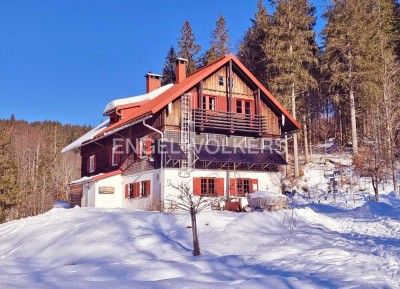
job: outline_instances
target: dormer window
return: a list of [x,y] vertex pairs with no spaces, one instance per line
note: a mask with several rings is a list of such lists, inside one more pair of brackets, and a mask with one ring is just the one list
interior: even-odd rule
[[220,86],[224,86],[224,77],[222,76],[218,76],[218,83]]

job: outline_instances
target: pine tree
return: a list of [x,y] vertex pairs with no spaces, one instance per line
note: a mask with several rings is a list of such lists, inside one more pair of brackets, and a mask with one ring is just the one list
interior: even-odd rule
[[18,197],[17,193],[18,193],[17,179],[18,175],[17,167],[13,152],[12,153],[11,138],[11,134],[10,125],[6,122],[1,122],[0,125],[0,222],[3,222],[7,216],[8,210],[13,206],[17,204]]
[[172,45],[168,51],[168,52],[164,62],[164,66],[162,70],[163,79],[162,80],[162,85],[168,84],[170,83],[174,83],[176,79],[175,78],[175,60],[177,59],[177,55],[175,50],[173,46]]
[[192,30],[190,23],[187,21],[185,21],[181,29],[181,36],[178,40],[178,45],[179,51],[178,53],[179,57],[184,58],[188,60],[187,69],[187,74],[191,74],[197,69],[197,65],[198,61],[197,56],[201,48],[200,46],[195,43],[195,36]]
[[231,52],[231,48],[229,42],[229,31],[226,26],[226,20],[221,14],[219,18],[216,22],[216,28],[212,32],[211,36],[210,47],[205,54],[204,58],[205,62],[205,65],[225,56]]
[[369,93],[362,93],[363,89],[370,87],[370,81],[373,77],[374,65],[374,58],[376,54],[376,45],[379,41],[376,38],[376,34],[377,20],[374,15],[374,9],[373,1],[369,0],[365,1],[351,0],[344,1],[332,0],[332,5],[326,14],[327,24],[323,32],[325,39],[325,62],[330,76],[329,81],[331,88],[346,95],[348,105],[350,113],[350,119],[352,146],[354,155],[358,153],[358,127],[356,114],[357,110],[357,105],[360,110],[363,105],[368,106],[371,102]]
[[270,50],[271,39],[270,35],[271,29],[271,18],[263,4],[262,0],[258,0],[257,6],[257,10],[255,14],[255,18],[251,20],[252,24],[246,32],[239,46],[238,57],[243,63],[255,76],[264,86],[268,87],[271,71],[267,70],[266,68],[269,64],[271,60],[271,55],[265,52]]
[[[273,72],[272,78],[270,82],[270,88],[283,104],[292,108],[292,114],[295,119],[297,116],[297,106],[301,103],[305,101],[305,97],[316,85],[316,80],[312,72],[317,62],[317,50],[313,28],[315,24],[315,8],[311,6],[308,0],[280,0],[272,2],[275,6],[275,10],[272,20],[272,45],[264,47],[264,54],[271,54],[271,63],[267,66],[269,70]],[[294,173],[295,177],[299,177],[297,134],[293,134],[294,158]]]

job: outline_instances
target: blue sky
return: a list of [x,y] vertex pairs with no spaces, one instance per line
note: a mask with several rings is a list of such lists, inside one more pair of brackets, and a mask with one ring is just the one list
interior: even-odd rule
[[[182,24],[186,19],[190,21],[198,42],[204,50],[208,45],[210,34],[220,13],[225,16],[230,33],[232,45],[236,51],[239,41],[250,24],[250,20],[254,15],[257,0],[204,1],[170,1],[86,0],[32,0],[28,1],[8,0],[0,0],[0,118],[8,118],[13,112],[17,118],[30,121],[43,120],[57,120],[64,123],[97,125],[101,120],[103,108],[111,100],[145,93],[145,74],[149,71],[156,73],[161,72],[165,56],[170,46],[176,46]],[[327,0],[314,0],[320,15]],[[318,17],[317,30],[321,30],[324,22]]]

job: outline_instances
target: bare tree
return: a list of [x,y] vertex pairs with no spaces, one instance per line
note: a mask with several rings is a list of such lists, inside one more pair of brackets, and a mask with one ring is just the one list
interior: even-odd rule
[[169,186],[179,192],[176,196],[167,198],[166,203],[168,209],[175,210],[182,210],[190,213],[191,218],[193,241],[193,255],[198,256],[201,254],[200,249],[200,244],[198,236],[197,226],[197,222],[196,217],[198,213],[207,208],[210,207],[210,200],[202,197],[204,196],[197,196],[193,194],[188,183],[183,182],[179,185],[175,185],[169,182]]

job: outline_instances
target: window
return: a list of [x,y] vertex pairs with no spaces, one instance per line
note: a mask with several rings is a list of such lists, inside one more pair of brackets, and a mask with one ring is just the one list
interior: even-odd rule
[[252,101],[250,100],[237,99],[236,102],[236,112],[248,115],[252,114]]
[[236,112],[239,113],[243,113],[242,102],[242,100],[236,100]]
[[209,97],[209,110],[211,110],[215,111],[216,109],[216,98],[214,97]]
[[249,193],[251,193],[251,180],[249,179],[237,179],[236,182],[237,195],[240,196],[244,196]]
[[251,114],[251,103],[252,102],[248,101],[243,102],[245,103],[245,114]]
[[216,179],[212,178],[201,178],[201,195],[216,195]]
[[96,167],[95,169],[95,155],[93,155],[89,157],[89,167],[88,172],[90,172],[90,173],[95,171]]
[[217,97],[213,96],[203,96],[202,101],[202,109],[205,110],[213,110],[213,111],[217,110],[216,104],[217,102]]
[[140,184],[140,197],[148,197],[150,194],[150,181],[142,181]]
[[218,76],[218,84],[221,86],[225,85],[224,84],[224,77],[222,76]]
[[146,181],[131,183],[127,185],[126,198],[140,198],[149,197],[150,195],[150,180],[146,180]]
[[121,155],[124,153],[121,150],[121,146],[116,146],[111,148],[111,165],[114,166],[118,165],[121,161]]

